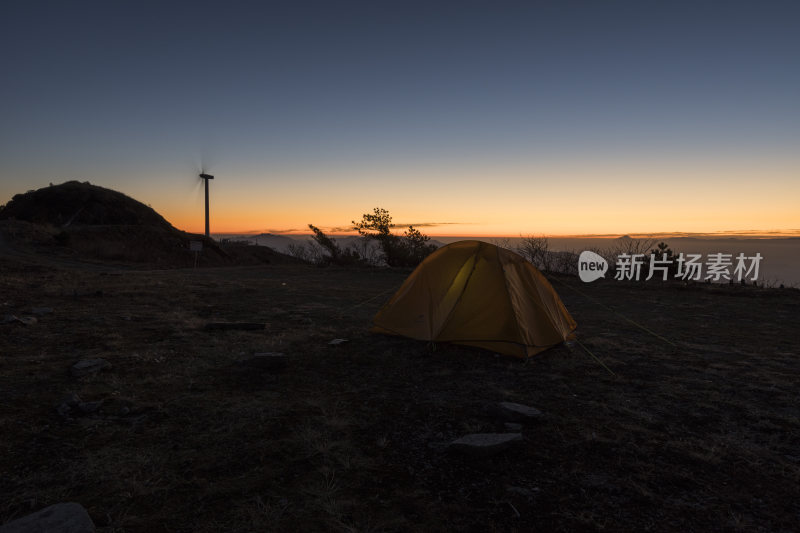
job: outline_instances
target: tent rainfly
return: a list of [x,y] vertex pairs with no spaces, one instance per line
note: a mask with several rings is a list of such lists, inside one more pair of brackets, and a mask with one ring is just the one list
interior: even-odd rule
[[372,332],[404,336],[420,340],[444,342],[473,346],[516,357],[531,356],[570,338],[577,325],[566,309],[557,293],[539,270],[518,254],[485,242],[469,240],[456,242],[442,247],[430,255],[413,271],[394,295],[375,316]]

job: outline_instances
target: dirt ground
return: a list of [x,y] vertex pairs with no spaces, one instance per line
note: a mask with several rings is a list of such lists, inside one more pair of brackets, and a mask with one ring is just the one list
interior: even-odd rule
[[[562,276],[552,282],[578,324],[578,342],[556,347],[524,361],[464,347],[439,345],[368,333],[371,318],[410,271],[322,268],[300,265],[151,271],[27,265],[21,259],[0,265],[0,316],[36,317],[36,324],[9,323],[0,326],[0,524],[57,502],[77,501],[87,508],[99,531],[629,531],[796,531],[800,522],[800,321],[800,290],[580,281]],[[472,458],[449,453],[446,444],[467,433],[504,431],[486,408],[502,400],[540,408],[544,415],[522,429],[523,443],[491,458]],[[113,366],[83,377],[72,377],[70,366],[86,358],[104,358]],[[282,352],[289,357],[284,368],[257,366],[246,361],[258,352]],[[263,330],[206,329],[211,322],[264,323]],[[73,392],[86,408],[62,406]]]

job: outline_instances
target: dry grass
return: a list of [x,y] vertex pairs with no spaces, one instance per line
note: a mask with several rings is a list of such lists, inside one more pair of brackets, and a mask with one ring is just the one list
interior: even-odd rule
[[[791,531],[800,521],[800,404],[797,393],[800,292],[743,288],[682,287],[609,282],[584,285],[565,277],[554,285],[579,324],[579,340],[618,374],[613,377],[577,347],[560,346],[523,363],[482,351],[368,334],[370,319],[385,298],[371,299],[400,285],[407,272],[283,266],[165,271],[67,271],[6,265],[0,271],[0,314],[26,315],[32,307],[53,307],[35,326],[0,325],[0,523],[58,501],[77,501],[86,506],[100,531],[475,531],[676,530]],[[524,428],[525,445],[492,459],[472,460],[446,454],[443,444],[470,431],[499,431],[503,426],[486,414],[485,405],[504,399],[533,405],[546,413],[536,425]],[[64,419],[54,409],[68,391],[87,401],[105,400],[98,413]],[[292,358],[284,371],[260,370],[239,362],[257,352],[284,352]],[[69,376],[69,365],[87,357],[104,357],[113,368],[78,380]],[[209,321],[264,322],[264,331],[204,331]],[[597,304],[609,305],[676,344],[670,346]],[[332,338],[347,338],[346,344],[328,346]]]

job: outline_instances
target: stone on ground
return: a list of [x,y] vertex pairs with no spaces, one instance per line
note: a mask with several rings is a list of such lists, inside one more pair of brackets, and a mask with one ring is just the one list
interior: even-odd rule
[[521,404],[512,402],[500,402],[491,407],[492,414],[505,421],[510,422],[523,422],[530,421],[541,416],[542,413],[538,409]]
[[0,323],[5,324],[17,324],[30,325],[34,325],[39,321],[34,317],[30,316],[26,316],[18,317],[15,315],[5,315]]
[[0,526],[0,533],[95,533],[95,526],[85,508],[77,503],[71,502],[69,503],[61,503],[52,505],[30,515],[12,521]]
[[507,449],[515,443],[523,441],[521,433],[479,433],[475,434],[469,434],[450,443],[449,448],[452,451],[474,456],[489,456],[503,451]]
[[111,363],[104,359],[100,358],[88,359],[81,360],[74,364],[70,370],[73,377],[79,377],[98,372],[104,369],[111,367]]

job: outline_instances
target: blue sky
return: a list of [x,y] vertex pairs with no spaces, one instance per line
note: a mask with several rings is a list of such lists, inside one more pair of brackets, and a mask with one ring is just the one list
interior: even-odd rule
[[198,231],[203,224],[194,174],[201,158],[218,177],[212,184],[212,231],[302,229],[307,223],[336,228],[379,205],[390,210],[398,222],[451,222],[464,234],[588,233],[800,229],[800,66],[800,4],[793,2],[638,2],[294,2],[290,3],[198,2],[4,2],[0,11],[0,54],[4,75],[0,90],[0,204],[23,191],[74,178],[119,190],[155,207],[179,228]]

